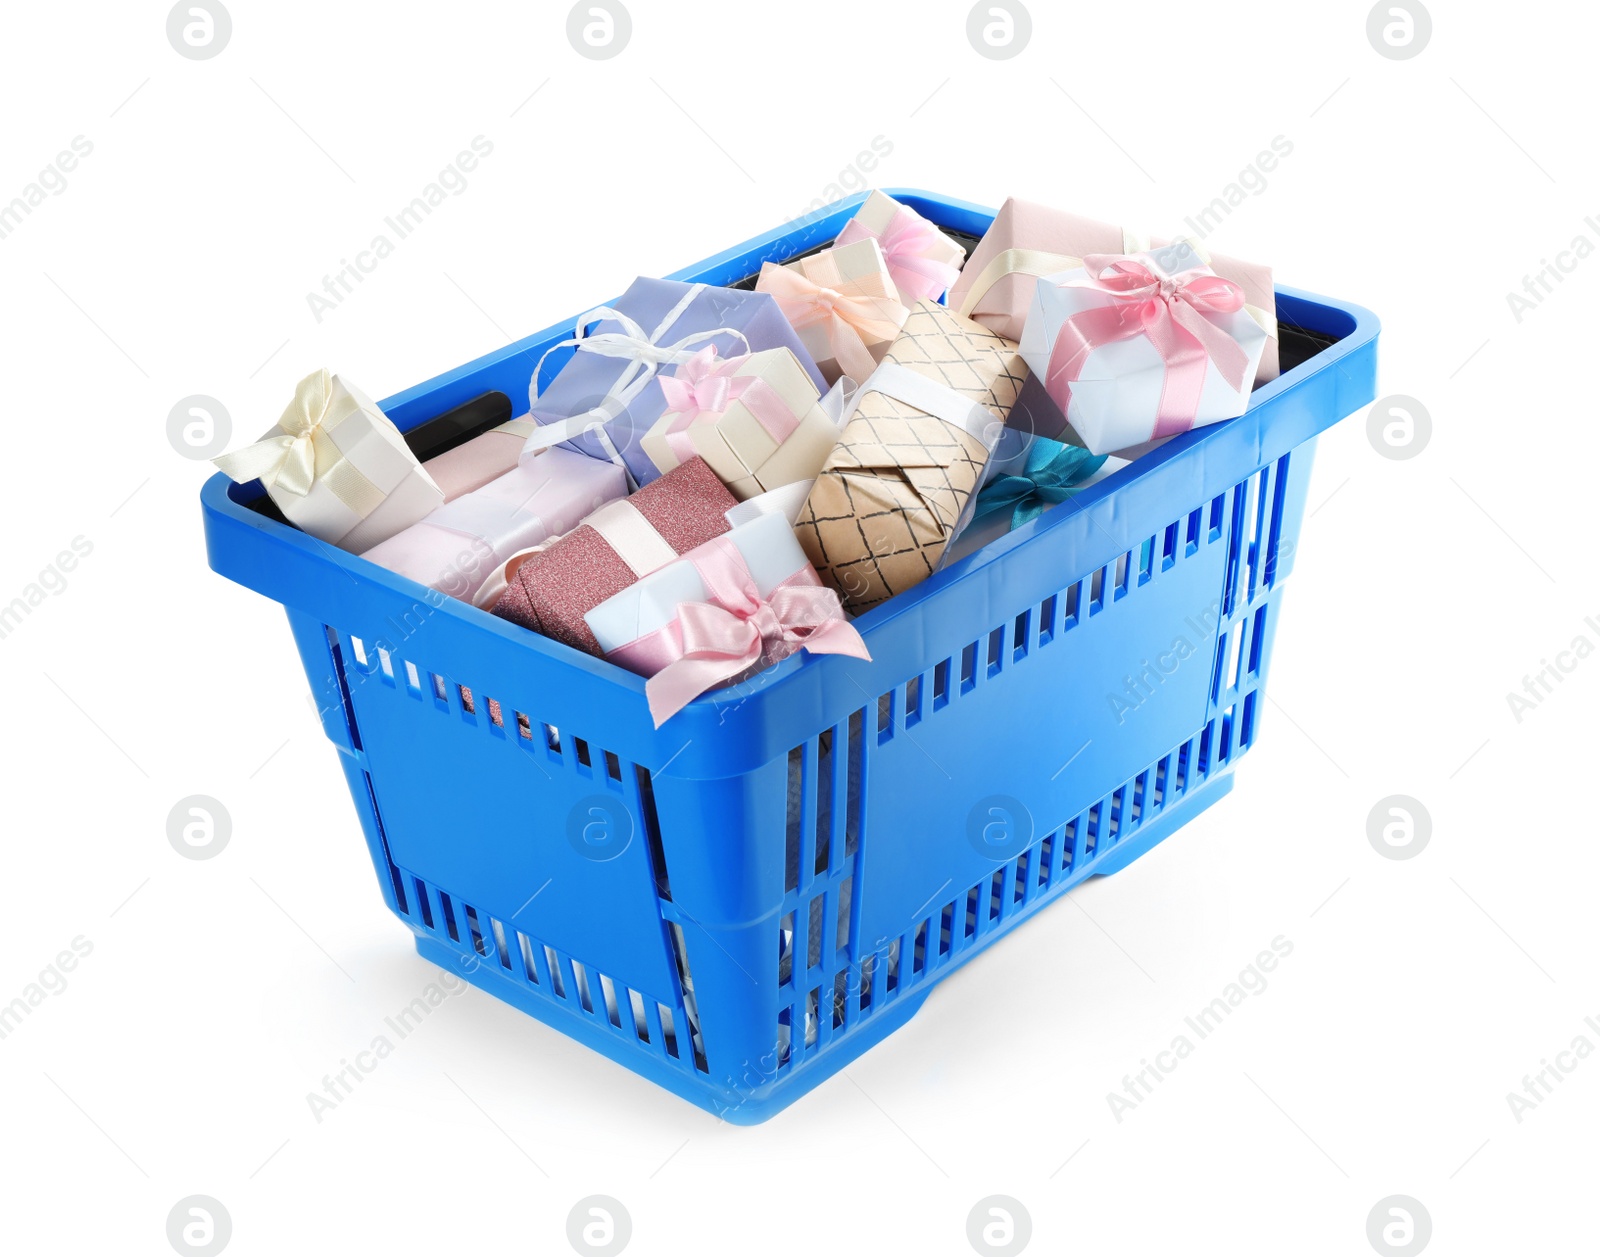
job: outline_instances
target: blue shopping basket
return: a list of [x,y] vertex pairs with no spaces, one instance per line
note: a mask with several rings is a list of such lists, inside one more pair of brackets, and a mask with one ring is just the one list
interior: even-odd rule
[[[201,494],[211,567],[284,605],[328,739],[337,747],[387,905],[415,933],[420,954],[649,1079],[735,1123],[766,1120],[909,1020],[937,982],[1085,877],[1117,872],[1229,791],[1236,762],[1258,737],[1271,646],[1300,528],[1316,435],[1375,398],[1377,319],[1361,308],[1279,287],[1283,375],[1256,390],[1244,417],[1187,433],[858,619],[873,662],[796,655],[740,688],[706,695],[656,730],[639,677],[438,594],[274,520],[260,487],[211,477]],[[539,355],[570,332],[570,319],[389,399],[382,407],[403,431],[493,389],[520,398]],[[723,286],[828,243],[863,200],[859,195],[673,275]],[[994,213],[931,193],[891,192],[954,235],[980,237]]]

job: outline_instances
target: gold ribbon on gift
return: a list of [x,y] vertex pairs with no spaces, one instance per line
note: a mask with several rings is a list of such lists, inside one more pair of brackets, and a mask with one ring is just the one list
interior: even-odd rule
[[[1038,278],[1082,267],[1082,258],[1035,249],[1013,248],[1001,251],[980,271],[965,295],[957,313],[971,318],[976,307],[1004,276],[1015,274]],[[1275,313],[1247,303],[1243,308],[1275,341],[1279,335]],[[1130,254],[1147,251],[1151,246],[1148,236],[1123,228],[1123,251]],[[1205,265],[1212,266],[1211,256],[1198,240],[1185,236],[1174,241],[1188,244]]]
[[359,518],[365,519],[384,501],[386,494],[347,459],[334,437],[340,424],[360,411],[360,404],[345,388],[335,389],[328,371],[323,367],[298,383],[293,398],[273,430],[253,445],[213,459],[214,464],[238,484],[258,479],[269,492],[304,498],[320,482]]

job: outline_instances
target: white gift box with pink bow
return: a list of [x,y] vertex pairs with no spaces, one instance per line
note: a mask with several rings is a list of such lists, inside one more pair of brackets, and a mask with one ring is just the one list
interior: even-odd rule
[[701,693],[741,681],[801,650],[871,659],[863,640],[846,619],[836,592],[823,586],[782,514],[766,513],[692,550],[588,611],[584,618],[607,659],[647,678],[646,695],[657,727]]
[[1018,351],[1090,451],[1107,454],[1244,414],[1268,335],[1247,310],[1240,286],[1215,274],[1185,242],[1138,253],[1085,257],[1084,266],[1042,278],[1036,287]]

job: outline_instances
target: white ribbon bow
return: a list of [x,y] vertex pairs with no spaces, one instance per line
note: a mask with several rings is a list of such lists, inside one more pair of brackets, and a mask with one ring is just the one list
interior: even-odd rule
[[[530,411],[538,403],[540,370],[549,354],[567,347],[605,357],[627,360],[622,372],[601,401],[579,414],[553,422],[540,424],[524,445],[524,455],[533,454],[594,431],[611,462],[628,470],[605,427],[621,414],[663,365],[677,365],[688,361],[699,346],[724,332],[738,338],[747,354],[750,350],[748,339],[738,329],[723,327],[692,333],[669,345],[658,343],[707,286],[694,283],[651,333],[626,314],[607,306],[598,307],[579,317],[573,338],[552,345],[538,361],[529,384]],[[621,324],[622,332],[589,333],[589,325],[606,319]],[[636,485],[629,472],[630,491]]]

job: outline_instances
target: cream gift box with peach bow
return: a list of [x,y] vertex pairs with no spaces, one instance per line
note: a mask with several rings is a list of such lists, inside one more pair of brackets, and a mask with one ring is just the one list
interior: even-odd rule
[[400,432],[377,405],[347,381],[322,369],[302,379],[278,423],[254,444],[212,461],[237,484],[259,479],[284,516],[306,533],[357,554],[413,525],[444,503],[444,495],[407,446]]
[[910,313],[902,303],[878,241],[869,238],[839,247],[829,248],[784,265],[764,263],[755,290],[772,295],[830,386],[842,376],[864,381],[883,357]]

